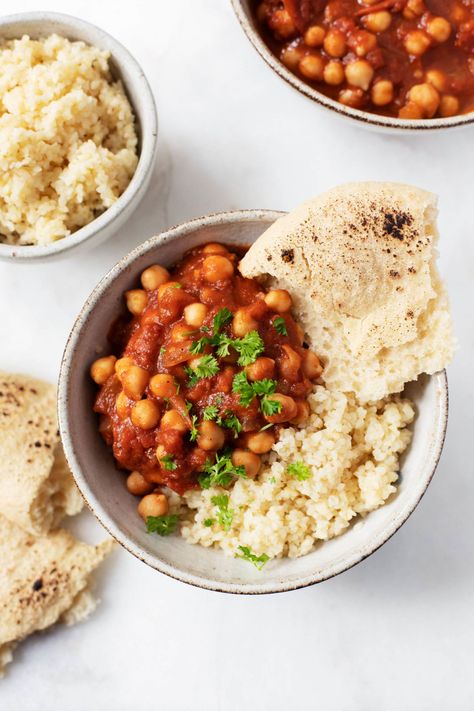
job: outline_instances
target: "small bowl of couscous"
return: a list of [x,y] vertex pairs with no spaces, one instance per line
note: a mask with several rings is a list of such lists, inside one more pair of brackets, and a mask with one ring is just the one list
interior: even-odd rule
[[91,24],[71,16],[47,12],[35,12],[8,16],[0,19],[0,100],[2,107],[0,118],[0,260],[35,261],[54,258],[81,247],[96,245],[111,236],[130,215],[143,196],[150,180],[155,159],[157,138],[157,113],[151,89],[141,68],[125,48],[107,33]]
[[474,123],[474,75],[472,71],[472,43],[474,35],[474,7],[456,0],[439,3],[428,0],[395,0],[385,3],[369,0],[231,0],[238,19],[250,42],[272,70],[299,92],[320,106],[359,125],[388,132],[414,133],[460,127]]

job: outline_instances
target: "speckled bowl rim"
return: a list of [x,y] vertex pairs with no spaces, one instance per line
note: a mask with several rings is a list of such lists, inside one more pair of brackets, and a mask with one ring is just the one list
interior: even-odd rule
[[273,55],[254,27],[244,7],[241,0],[230,0],[238,20],[248,39],[262,58],[271,68],[278,75],[295,89],[324,108],[335,112],[341,117],[351,119],[368,127],[388,129],[408,133],[417,133],[464,127],[474,123],[474,111],[468,114],[458,115],[453,117],[416,120],[409,120],[382,116],[346,106],[326,96],[301,80]]
[[[157,148],[158,120],[156,106],[152,90],[142,69],[130,52],[117,40],[107,32],[93,24],[69,14],[44,11],[18,13],[0,17],[0,38],[5,27],[22,22],[27,22],[38,25],[38,32],[41,33],[41,25],[46,22],[58,24],[58,34],[64,27],[64,36],[68,37],[68,32],[76,28],[92,35],[104,37],[111,46],[111,53],[116,64],[121,67],[126,65],[133,76],[133,82],[140,90],[144,104],[143,117],[138,116],[133,105],[135,119],[140,128],[141,140],[141,148],[137,167],[128,186],[114,204],[88,224],[66,237],[47,245],[13,245],[0,243],[0,259],[18,262],[44,259],[64,253],[97,236],[108,227],[139,197],[142,186],[148,179],[153,169]],[[129,83],[123,82],[126,90]]]
[[154,569],[172,578],[197,587],[218,592],[237,594],[264,594],[286,592],[310,586],[325,581],[350,569],[374,553],[396,533],[413,512],[423,497],[434,475],[441,456],[447,429],[449,402],[447,375],[445,370],[430,376],[437,381],[439,396],[437,403],[436,423],[432,446],[424,468],[426,472],[424,484],[417,497],[396,516],[386,528],[368,544],[339,563],[327,568],[325,572],[304,576],[296,583],[283,580],[278,583],[225,583],[189,573],[167,564],[144,551],[123,533],[106,511],[99,500],[92,492],[77,460],[68,425],[68,382],[74,350],[82,329],[87,323],[91,312],[117,277],[125,270],[132,269],[135,261],[150,250],[186,236],[196,230],[225,223],[236,224],[247,221],[274,220],[286,213],[269,210],[239,210],[211,214],[179,224],[148,240],[123,257],[100,281],[88,297],[75,322],[67,340],[61,363],[58,391],[58,418],[63,446],[68,463],[80,492],[90,510],[112,537],[131,554]]

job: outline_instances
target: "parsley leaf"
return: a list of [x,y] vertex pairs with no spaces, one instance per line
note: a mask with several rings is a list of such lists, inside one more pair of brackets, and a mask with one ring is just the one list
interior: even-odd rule
[[252,563],[258,570],[262,570],[263,567],[269,559],[268,555],[264,553],[260,556],[256,556],[249,547],[243,546],[238,546],[238,549],[241,551],[242,555],[235,556]]
[[243,338],[234,340],[232,345],[239,354],[238,364],[244,366],[248,365],[254,362],[260,354],[264,352],[265,344],[257,331],[253,330],[246,334]]
[[255,394],[261,396],[272,394],[275,392],[277,384],[277,380],[267,379],[261,379],[263,380],[255,381],[252,385]]
[[214,464],[207,462],[205,466],[204,471],[198,478],[201,488],[207,489],[213,486],[220,486],[225,487],[229,485],[234,477],[238,477],[247,478],[244,466],[234,466],[231,460],[230,452],[224,451],[222,455],[216,454],[216,459]]
[[266,395],[262,397],[260,405],[261,405],[261,409],[262,413],[266,416],[272,416],[281,412],[282,408],[282,403],[277,400],[271,399],[271,396],[266,396]]
[[176,289],[181,289],[183,288],[181,284],[177,282],[171,285],[171,288]]
[[237,438],[239,433],[242,431],[242,426],[240,421],[234,413],[228,411],[225,413],[225,417],[219,417],[216,423],[225,428],[234,430],[234,437]]
[[234,340],[228,336],[224,334],[219,334],[213,338],[213,342],[217,349],[217,355],[222,358],[229,355],[229,348],[235,344]]
[[203,410],[203,419],[206,420],[212,420],[216,419],[219,413],[218,407],[215,405],[207,405]]
[[200,358],[198,365],[193,369],[189,366],[183,366],[189,378],[188,385],[192,387],[194,385],[201,379],[214,376],[219,372],[219,365],[215,357],[211,355],[205,355]]
[[232,319],[233,315],[231,311],[225,307],[222,308],[215,314],[213,322],[213,331],[214,335],[217,335],[222,327],[225,325]]
[[166,348],[163,346],[160,348],[159,355],[164,355],[166,352]]
[[287,336],[288,334],[284,318],[280,316],[274,319],[273,324],[273,325],[275,329],[280,335]]
[[198,430],[196,426],[198,422],[198,418],[196,415],[192,415],[191,418],[191,422],[190,441],[192,442],[196,441],[196,440],[198,436]]
[[206,336],[204,336],[197,340],[192,342],[192,344],[190,348],[190,352],[194,355],[200,354],[204,350],[205,346],[211,344],[212,339]]
[[244,407],[248,407],[251,402],[255,396],[254,388],[248,381],[245,371],[241,371],[235,375],[233,379],[232,390],[234,393],[238,393],[240,396],[240,404],[244,406]]
[[214,521],[214,519],[210,518],[208,518],[203,521],[205,527],[210,527],[213,525]]
[[223,527],[225,531],[229,531],[231,527],[233,519],[234,514],[233,510],[228,508],[229,501],[229,497],[226,495],[219,495],[211,498],[211,503],[218,508],[217,516],[217,520],[219,524]]
[[166,536],[174,532],[178,523],[178,514],[168,514],[170,515],[154,516],[147,516],[146,521],[147,533],[156,533],[161,536]]
[[176,463],[175,463],[173,455],[169,454],[166,455],[159,460],[163,464],[163,468],[169,471],[174,471],[177,467]]
[[310,468],[304,462],[300,461],[296,461],[288,465],[287,470],[288,474],[300,481],[304,481],[308,479],[312,476],[312,472]]

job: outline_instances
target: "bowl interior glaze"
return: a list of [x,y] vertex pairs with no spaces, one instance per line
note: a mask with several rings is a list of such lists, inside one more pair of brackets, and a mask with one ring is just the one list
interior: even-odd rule
[[137,284],[140,272],[155,261],[168,267],[181,258],[184,251],[208,241],[250,245],[281,213],[265,211],[245,211],[215,215],[187,223],[149,240],[123,259],[99,284],[89,298],[77,320],[66,346],[61,370],[59,392],[59,419],[66,455],[78,485],[89,506],[106,529],[129,551],[152,567],[184,582],[215,590],[236,593],[265,593],[289,590],[325,580],[355,565],[383,544],[406,520],[423,495],[433,474],[442,449],[447,419],[447,388],[445,372],[423,378],[407,387],[407,393],[414,401],[418,411],[412,443],[403,460],[401,481],[398,493],[382,508],[361,519],[343,535],[319,546],[311,553],[301,558],[270,561],[260,573],[249,563],[228,557],[221,551],[188,544],[178,536],[163,538],[147,534],[136,512],[137,500],[126,491],[124,474],[117,470],[112,455],[97,431],[97,421],[91,410],[96,388],[89,378],[89,366],[97,356],[108,352],[106,335],[112,322],[123,310],[123,292]]

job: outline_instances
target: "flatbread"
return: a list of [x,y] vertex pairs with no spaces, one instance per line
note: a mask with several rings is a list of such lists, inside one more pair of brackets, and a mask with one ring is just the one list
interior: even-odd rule
[[59,524],[64,515],[74,515],[81,510],[83,502],[69,471],[60,442],[56,410],[56,391],[53,385],[22,375],[14,375],[0,372],[0,513],[26,530],[36,534],[44,534]]
[[83,619],[93,611],[96,603],[90,592],[90,577],[93,570],[102,562],[115,543],[110,539],[96,546],[92,546],[78,541],[66,530],[58,530],[41,537],[31,535],[0,515],[0,569],[2,573],[0,579],[0,677],[4,671],[4,667],[11,661],[13,649],[22,639],[35,632],[46,628],[59,621],[73,624]]
[[408,185],[370,182],[348,184],[329,191],[304,204],[275,222],[253,245],[240,263],[241,274],[250,277],[269,277],[271,282],[289,290],[294,298],[296,310],[314,349],[322,358],[325,366],[323,377],[327,388],[344,392],[355,392],[362,401],[375,400],[402,390],[406,382],[414,380],[422,373],[433,373],[445,367],[454,353],[454,340],[446,293],[436,268],[436,197],[428,192]]

